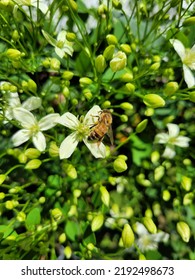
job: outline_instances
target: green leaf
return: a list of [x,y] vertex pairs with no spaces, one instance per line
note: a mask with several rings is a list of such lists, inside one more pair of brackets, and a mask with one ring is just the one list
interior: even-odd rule
[[88,225],[84,233],[83,240],[83,244],[87,245],[87,244],[91,243],[95,245],[96,243],[96,239],[95,234],[91,231],[91,227],[92,226]]
[[34,230],[36,225],[40,224],[41,219],[40,210],[39,208],[35,208],[33,209],[28,213],[25,223],[27,229],[30,230]]
[[65,226],[65,232],[67,236],[70,240],[75,241],[77,236],[79,235],[79,231],[80,232],[78,223],[74,221],[67,221],[66,225]]
[[135,135],[133,135],[131,139],[133,143],[132,148],[132,152],[133,162],[138,166],[140,166],[143,160],[144,159],[149,157],[151,153],[152,149],[152,145],[151,143],[147,143],[143,141],[138,137]]
[[56,46],[57,42],[58,41],[51,36],[51,35],[46,32],[47,31],[42,30],[42,33],[45,38],[48,42],[49,43],[54,46]]
[[0,225],[0,239],[8,237],[13,231],[13,228],[5,225]]

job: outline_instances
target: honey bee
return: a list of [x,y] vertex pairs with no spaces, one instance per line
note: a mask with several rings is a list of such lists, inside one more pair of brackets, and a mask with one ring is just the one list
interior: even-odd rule
[[98,117],[97,123],[94,124],[91,128],[90,135],[89,133],[88,139],[91,140],[96,140],[98,145],[99,146],[103,139],[106,134],[109,136],[111,143],[113,146],[113,142],[112,123],[112,115],[110,111],[106,109],[100,111],[100,115]]

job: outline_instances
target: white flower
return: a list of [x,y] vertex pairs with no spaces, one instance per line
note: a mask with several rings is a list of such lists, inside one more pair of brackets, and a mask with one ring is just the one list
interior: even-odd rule
[[46,5],[44,0],[38,0],[40,1],[36,0],[17,0],[13,1],[18,5],[25,6],[32,6],[36,8],[38,8],[43,12],[41,13],[46,14],[48,10],[48,6]]
[[178,55],[179,55],[183,64],[184,78],[185,81],[188,87],[189,88],[195,86],[195,78],[191,70],[195,70],[195,45],[190,49],[186,49],[182,43],[182,42],[176,39],[171,39],[170,41]]
[[55,47],[55,51],[57,55],[61,58],[62,58],[67,54],[71,56],[72,56],[73,52],[73,46],[72,48],[73,43],[67,40],[66,37],[67,32],[65,31],[64,30],[59,33],[57,37],[57,40],[55,39],[49,34],[46,31],[42,30],[42,32],[45,38],[51,45]]
[[139,247],[142,252],[149,250],[154,250],[158,248],[158,243],[161,242],[167,242],[169,237],[169,234],[162,231],[159,232],[155,234],[150,234],[147,230],[144,225],[138,222],[136,222],[136,232],[138,235],[139,236],[136,242],[138,247]]
[[166,147],[164,152],[162,156],[166,158],[170,158],[170,159],[174,157],[176,153],[174,149],[174,146],[184,147],[188,147],[189,145],[190,138],[189,138],[185,136],[179,136],[179,130],[180,132],[179,126],[175,124],[170,123],[168,124],[167,125],[168,129],[168,133],[160,133],[155,136],[155,143],[162,144],[166,144]]
[[103,143],[101,142],[98,146],[97,142],[93,142],[88,140],[88,138],[90,131],[90,127],[94,125],[97,120],[97,116],[98,116],[101,110],[99,106],[95,105],[90,109],[86,115],[83,120],[79,119],[72,114],[73,113],[68,112],[62,115],[57,121],[59,123],[69,128],[74,131],[71,134],[65,138],[61,144],[59,149],[60,159],[68,158],[70,157],[80,141],[84,140],[83,141],[85,144],[89,149],[95,158],[104,158],[106,155],[106,149]]
[[45,150],[46,146],[46,140],[44,134],[41,132],[47,130],[55,126],[57,118],[59,118],[59,114],[56,113],[50,114],[42,118],[41,120],[37,121],[33,114],[27,110],[23,108],[16,108],[14,111],[14,117],[20,124],[23,128],[17,132],[12,136],[12,141],[14,146],[18,146],[29,140],[31,138],[34,145],[41,152]]

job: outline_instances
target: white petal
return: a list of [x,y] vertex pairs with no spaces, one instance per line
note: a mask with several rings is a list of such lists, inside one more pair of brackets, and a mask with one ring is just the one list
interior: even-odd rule
[[36,119],[35,118],[32,113],[25,109],[21,107],[19,108],[17,108],[13,109],[13,114],[15,119],[20,122],[23,127],[28,129],[31,128],[32,125],[36,125],[37,123]]
[[27,110],[29,111],[34,110],[40,107],[41,105],[41,99],[38,97],[32,97],[28,98],[25,102],[22,103],[22,107]]
[[46,141],[45,137],[42,132],[39,132],[35,134],[32,138],[33,143],[36,148],[40,151],[41,151],[41,152],[45,150],[46,146]]
[[170,139],[171,138],[175,137],[174,138],[178,136],[179,134],[179,132],[180,130],[178,125],[170,123],[167,124],[169,135]]
[[21,103],[17,92],[12,92],[8,93],[8,103],[10,107],[20,107],[21,105]]
[[101,109],[98,105],[94,105],[87,113],[84,119],[84,123],[87,125],[91,126],[95,123],[97,122],[99,115],[101,111]]
[[71,129],[76,130],[76,129],[80,122],[79,122],[78,118],[77,118],[71,113],[67,112],[57,119],[57,122]]
[[171,39],[170,41],[173,46],[175,50],[178,54],[180,56],[181,60],[183,60],[185,56],[185,48],[181,41],[180,41],[176,39]]
[[163,144],[167,143],[169,139],[169,135],[166,133],[160,133],[156,135],[155,138],[154,142],[159,144]]
[[159,232],[155,234],[152,234],[154,242],[159,242],[157,243],[162,242],[167,242],[169,237],[169,234],[166,233],[162,231],[163,232]]
[[92,142],[87,140],[87,138],[84,138],[83,140],[85,144],[88,148],[95,158],[105,158],[106,156],[106,149],[105,145],[101,142],[99,146],[97,142]]
[[59,47],[55,47],[55,51],[57,55],[61,58],[63,58],[65,54],[65,52],[60,48]]
[[44,1],[39,0],[39,6],[37,0],[31,0],[31,6],[33,6],[37,8],[38,6],[39,8],[42,12],[44,14],[46,14],[48,10],[48,6],[44,3]]
[[168,158],[171,159],[175,156],[176,152],[175,154],[174,146],[170,145],[166,146],[164,153],[163,152],[162,157]]
[[69,158],[72,154],[76,148],[78,144],[77,132],[74,132],[72,133],[64,139],[60,146],[60,147],[59,151],[60,159]]
[[149,234],[147,230],[144,225],[138,222],[136,222],[136,228],[135,226],[136,233],[140,236],[144,235],[148,235]]
[[64,31],[59,32],[58,36],[57,37],[57,41],[60,41],[65,42],[66,40],[66,36],[67,32],[63,30]]
[[178,136],[174,143],[174,145],[181,147],[189,147],[189,142],[191,139],[185,136]]
[[44,131],[49,129],[53,127],[57,124],[57,119],[58,119],[60,115],[57,113],[52,113],[54,114],[50,114],[42,118],[39,122],[39,127],[41,131]]
[[12,139],[13,144],[15,147],[20,145],[29,140],[30,136],[30,134],[29,130],[25,129],[22,129],[20,130],[13,135],[11,141]]
[[188,87],[189,88],[194,86],[195,84],[195,78],[191,70],[185,65],[183,65],[184,77],[184,79]]

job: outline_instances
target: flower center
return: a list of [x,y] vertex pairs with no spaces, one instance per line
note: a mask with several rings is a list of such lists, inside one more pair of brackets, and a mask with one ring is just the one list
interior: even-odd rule
[[84,124],[85,123],[80,122],[78,126],[77,125],[77,130],[79,141],[82,141],[84,137],[88,136],[90,131],[89,127]]
[[30,129],[31,134],[32,136],[38,133],[40,130],[38,123],[37,123],[33,125],[32,125]]
[[58,41],[56,46],[61,49],[62,47],[63,49],[64,43],[63,41]]

